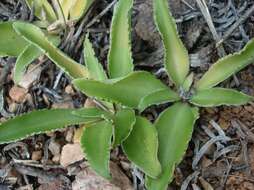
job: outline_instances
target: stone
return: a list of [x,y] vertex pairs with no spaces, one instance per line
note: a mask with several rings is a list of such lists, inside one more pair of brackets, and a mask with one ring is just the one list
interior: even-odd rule
[[66,167],[74,163],[82,160],[83,158],[84,160],[84,154],[81,148],[80,144],[76,143],[72,144],[67,144],[63,146],[60,159],[60,164],[64,167]]
[[129,179],[121,170],[117,165],[112,162],[111,161],[110,166],[112,176],[112,180],[110,181],[96,174],[90,167],[86,167],[76,175],[75,180],[72,184],[72,189],[75,190],[133,190],[133,188]]
[[42,151],[40,150],[38,151],[36,151],[32,152],[32,157],[31,155],[32,159],[32,160],[37,161],[41,160],[42,156]]
[[61,145],[57,142],[55,140],[51,140],[49,144],[49,149],[51,153],[55,156],[55,155],[59,155],[61,150]]
[[14,86],[10,89],[9,94],[10,98],[14,101],[18,103],[20,103],[24,102],[25,98],[27,94],[27,90],[23,88],[16,86]]

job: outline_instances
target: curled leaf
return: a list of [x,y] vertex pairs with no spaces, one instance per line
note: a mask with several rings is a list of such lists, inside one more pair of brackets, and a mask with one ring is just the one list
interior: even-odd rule
[[19,54],[23,52],[25,48],[30,44],[18,34],[16,32],[13,28],[12,26],[13,22],[0,22],[0,57],[7,56],[12,56],[16,57],[20,55]]
[[77,78],[88,77],[88,72],[86,68],[67,56],[50,42],[46,36],[39,28],[34,25],[27,23],[21,22],[17,22],[13,24],[14,29],[20,34],[27,40],[29,41],[37,47],[41,49],[54,63],[64,71],[71,77],[73,78]]
[[185,80],[186,77],[189,71],[189,60],[188,53],[178,35],[176,25],[174,19],[169,11],[168,6],[168,0],[153,0],[154,14],[155,21],[162,38],[164,46],[164,52],[165,62],[164,60],[165,67],[168,73],[173,81],[177,86],[181,86]]
[[26,0],[26,2],[28,6],[31,10],[34,10],[34,13],[36,17],[40,18],[40,19],[45,21],[52,22],[56,21],[56,15],[52,7],[48,1],[46,0]]
[[158,146],[158,139],[156,130],[152,124],[146,119],[141,117],[137,117],[136,122],[134,126],[132,131],[126,140],[122,143],[123,149],[129,160],[130,160],[139,168],[145,173],[153,178],[154,178],[158,177],[161,172],[161,166],[157,156]]
[[166,109],[164,112],[160,114],[159,118],[155,121],[155,126],[158,132],[159,148],[158,153],[158,157],[162,167],[162,173],[158,178],[154,179],[147,177],[146,181],[146,185],[148,190],[166,190],[169,183],[172,181],[175,167],[181,161],[184,154],[187,148],[192,135],[194,123],[197,118],[197,110],[192,108],[188,105],[183,103],[177,103],[172,106]]
[[133,0],[119,0],[116,6],[115,5],[114,13],[111,26],[110,45],[110,47],[108,59],[108,65],[110,77],[113,78],[123,77],[127,75],[133,71],[133,62],[131,52],[131,48],[130,29],[131,9],[133,5]]
[[18,84],[21,80],[25,72],[28,65],[36,59],[43,54],[41,50],[33,45],[29,44],[25,49],[18,57],[14,68],[14,73],[13,78],[15,83]]
[[52,110],[43,110],[35,111],[16,117],[5,122],[0,124],[0,144],[7,143],[14,141],[20,140],[32,135],[37,134],[43,133],[58,129],[63,128],[69,125],[79,124],[93,122],[100,120],[100,118],[94,117],[93,118],[89,117],[80,117],[71,113],[75,110],[73,109],[54,109]]
[[238,105],[242,105],[247,103],[251,101],[253,101],[253,97],[247,95],[243,93],[239,92],[235,90],[223,88],[210,88],[212,89],[202,90],[197,92],[189,101],[195,105],[202,107],[211,107],[225,105],[233,105],[237,106]]
[[[18,84],[22,78],[26,70],[27,66],[40,56],[44,54],[43,53],[38,47],[31,44],[30,43],[18,57],[14,68],[14,73],[13,78],[15,83]],[[57,45],[60,43],[60,39],[56,36],[50,36],[49,38],[52,42],[53,44]]]
[[118,111],[115,116],[113,120],[114,128],[114,147],[118,146],[119,145],[128,137],[132,130],[136,120],[135,114],[134,110],[128,109],[123,109],[119,111]]
[[109,170],[110,151],[111,145],[111,140],[113,133],[113,128],[112,123],[111,123],[107,121],[101,121],[101,122],[85,127],[81,139],[81,143],[83,150],[90,165],[98,174],[108,179],[110,179],[111,178]]
[[156,105],[165,103],[172,102],[180,100],[180,98],[177,93],[173,91],[168,88],[169,89],[165,89],[154,92],[144,97],[139,104],[138,109],[139,107],[140,113],[148,107],[152,105]]
[[211,67],[204,75],[195,85],[197,90],[202,90],[211,88],[215,86],[221,82],[225,80],[235,73],[239,71],[248,65],[254,62],[254,39],[252,39],[240,52],[230,55],[227,56],[219,60],[211,66]]
[[105,82],[92,80],[82,79],[77,79],[73,80],[73,84],[84,93],[89,96],[98,98],[103,99],[117,103],[120,103],[128,107],[137,108],[142,98],[156,91],[164,89],[169,89],[163,83],[148,72],[141,71],[132,73],[126,77],[121,79],[110,81],[112,80],[104,81]]

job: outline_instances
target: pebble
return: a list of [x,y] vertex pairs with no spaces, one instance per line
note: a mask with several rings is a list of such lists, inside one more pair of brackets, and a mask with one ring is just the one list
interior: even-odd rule
[[18,103],[20,103],[24,102],[25,98],[27,94],[27,90],[23,88],[21,88],[17,86],[13,86],[10,90],[9,92],[9,96],[10,96],[12,100]]
[[42,151],[40,150],[38,151],[36,151],[32,152],[32,160],[37,161],[41,160],[42,156]]
[[70,165],[83,159],[84,159],[84,154],[81,148],[80,144],[76,143],[72,144],[67,144],[63,146],[60,159],[60,164],[64,167],[66,167]]
[[55,156],[60,154],[61,149],[61,145],[57,142],[53,140],[51,142],[50,140],[49,146],[50,147],[48,147],[51,153]]

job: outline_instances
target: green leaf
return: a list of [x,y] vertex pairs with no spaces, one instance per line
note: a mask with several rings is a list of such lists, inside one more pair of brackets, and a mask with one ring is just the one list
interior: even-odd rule
[[111,79],[112,78],[124,77],[133,71],[133,61],[131,51],[131,37],[130,33],[131,25],[131,9],[133,5],[133,0],[119,0],[117,4],[114,9],[114,13],[111,26],[110,44],[110,48],[108,58],[108,68]]
[[13,22],[0,22],[0,57],[7,56],[12,56],[16,57],[21,53],[22,53],[29,43],[16,33],[12,26]]
[[151,74],[147,72],[141,71],[139,72],[135,72],[122,79],[118,80],[108,81],[98,81],[83,79],[77,79],[73,80],[73,84],[84,93],[89,96],[107,100],[108,101],[112,101],[116,103],[120,103],[128,107],[137,108],[142,98],[156,91],[164,89],[169,89],[161,81],[157,79]]
[[211,88],[228,78],[233,74],[239,71],[248,65],[254,62],[254,39],[252,39],[240,52],[230,55],[227,56],[219,60],[211,66],[211,67],[204,75],[196,84],[196,89],[198,90],[202,90]]
[[81,139],[81,144],[84,152],[89,163],[93,170],[94,170],[100,175],[108,179],[110,179],[111,178],[109,170],[110,151],[111,145],[111,140],[113,133],[113,128],[112,123],[105,121],[103,121],[96,124],[89,126],[85,127]]
[[18,57],[14,68],[14,73],[13,78],[15,83],[17,84],[21,81],[24,74],[26,70],[27,66],[40,56],[44,54],[43,53],[40,49],[35,46],[31,44],[30,43]]
[[194,123],[197,118],[197,110],[192,108],[186,104],[182,103],[177,103],[165,110],[158,118],[155,123],[158,132],[159,146],[158,156],[162,167],[162,172],[160,176],[156,179],[152,179],[148,176],[146,180],[146,185],[148,190],[166,190],[168,185],[172,180],[175,168],[177,164],[179,164],[187,148],[192,135]]
[[41,19],[41,20],[45,20],[49,22],[53,22],[57,20],[56,14],[55,13],[52,7],[48,1],[46,0],[26,0],[26,2],[29,8],[34,11],[35,16]]
[[95,108],[95,107],[93,108],[88,108],[90,109],[85,108],[77,109],[72,112],[72,114],[76,115],[80,117],[82,117],[89,118],[87,117],[95,118],[99,118],[107,120],[112,121],[113,115],[112,113],[105,111],[101,109]]
[[185,80],[186,77],[189,71],[189,60],[188,53],[178,35],[177,30],[177,28],[174,19],[169,11],[168,6],[168,0],[153,0],[154,12],[154,16],[157,27],[161,35],[163,41],[165,54],[165,56],[164,54],[165,60],[164,64],[167,71],[173,81],[177,86],[181,86]]
[[145,173],[153,178],[154,178],[158,177],[161,172],[161,166],[157,156],[158,150],[158,138],[156,130],[152,124],[146,119],[141,117],[137,117],[136,122],[131,133],[128,137],[123,143],[122,145],[125,153],[130,161],[131,161],[139,168]]
[[212,89],[203,90],[196,92],[190,100],[191,103],[200,107],[211,107],[225,105],[234,105],[236,106],[245,104],[251,101],[253,101],[253,97],[247,95],[243,93],[239,92],[235,90],[223,88],[210,88]]
[[135,114],[134,110],[128,109],[123,109],[117,112],[113,121],[114,127],[114,147],[118,146],[119,145],[128,137],[132,130],[136,120]]
[[194,78],[194,74],[192,73],[190,74],[189,74],[182,86],[186,93],[187,92],[190,90],[190,89],[193,83]]
[[31,42],[33,44],[41,49],[53,62],[71,77],[73,78],[77,78],[88,77],[88,72],[86,68],[67,56],[50,42],[46,36],[39,28],[34,25],[27,23],[19,22],[17,22],[13,24],[15,30],[20,34],[27,40]]
[[71,20],[77,20],[81,18],[87,11],[95,0],[76,0],[75,4],[74,5],[71,9],[70,12],[70,16]]
[[140,111],[141,112],[145,110],[148,107],[152,105],[157,105],[165,103],[172,102],[180,100],[180,98],[177,93],[173,91],[168,88],[169,89],[165,89],[154,92],[144,97],[139,104],[138,108]]
[[84,55],[85,63],[90,74],[92,79],[100,80],[102,81],[107,79],[107,76],[103,69],[102,65],[100,64],[98,60],[95,56],[95,53],[92,46],[91,42],[89,41],[88,34],[84,42]]
[[7,143],[14,141],[20,140],[32,135],[37,134],[48,132],[54,130],[65,127],[69,125],[79,124],[83,123],[94,122],[101,119],[93,116],[93,118],[89,117],[80,117],[71,113],[75,110],[73,109],[54,109],[52,110],[43,110],[35,111],[16,117],[5,122],[0,125],[0,144]]
[[[59,0],[60,4],[61,7],[57,6],[56,7],[59,17],[62,11],[63,11],[63,13],[65,20],[70,21],[76,21],[82,17],[86,12],[94,1],[94,0]],[[57,4],[57,3],[58,2],[54,3]],[[58,0],[53,0],[56,1]]]
[[[13,78],[15,83],[18,84],[22,78],[26,70],[27,66],[40,56],[44,54],[43,53],[38,47],[31,44],[30,43],[18,57],[14,68],[14,73]],[[60,40],[58,36],[49,36],[49,38],[52,42],[54,45],[58,45],[60,42]]]

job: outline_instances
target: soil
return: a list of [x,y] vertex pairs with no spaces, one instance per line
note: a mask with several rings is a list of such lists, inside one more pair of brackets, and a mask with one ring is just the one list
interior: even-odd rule
[[[196,125],[194,134],[184,159],[175,171],[175,179],[167,189],[172,190],[179,189],[184,190],[191,189],[196,190],[200,189],[209,190],[254,190],[254,103],[238,107],[222,107],[202,109],[200,118]],[[77,154],[75,162],[63,167],[60,162],[68,163],[72,160],[63,160],[62,150],[75,145],[80,137],[80,131],[75,125],[66,129],[52,133],[38,135],[30,137],[22,141],[0,146],[0,190],[17,189],[61,190],[78,189],[102,189],[131,189],[144,190],[144,175],[131,165],[122,153],[121,149],[117,149],[112,152],[111,158],[114,172],[118,177],[112,182],[105,181],[89,170],[85,159],[77,152],[72,154]],[[76,108],[92,104],[89,99],[74,89],[70,84],[70,80],[45,57],[42,57],[28,68],[39,67],[27,73],[27,82],[20,87],[14,85],[12,74],[15,58],[4,57],[0,59],[0,122],[17,115],[37,109],[48,108]],[[172,13],[176,20],[179,33],[190,54],[191,64],[191,71],[195,73],[198,79],[221,55],[221,48],[216,48],[216,41],[210,29],[195,0],[169,0]],[[135,0],[132,17],[132,31],[133,57],[137,69],[150,71],[163,80],[167,78],[163,69],[163,49],[159,34],[156,30],[153,21],[151,0]],[[63,34],[60,49],[77,61],[83,63],[82,46],[85,34],[89,32],[97,56],[105,68],[109,44],[109,34],[113,8],[108,9],[97,22],[93,18],[101,13],[114,0],[97,0],[83,18],[77,23],[69,26],[69,38],[64,38]],[[224,40],[222,46],[224,53],[229,54],[240,50],[254,35],[254,14],[249,14],[239,26],[225,40],[225,36],[234,23],[250,9],[254,6],[254,0],[208,0],[207,5],[219,38]],[[30,21],[36,19],[23,0],[1,0],[0,5],[0,21],[15,20],[21,20]],[[233,88],[254,96],[254,66],[250,65],[225,82],[221,86]],[[150,107],[145,113],[152,118],[164,109],[166,105]],[[169,85],[173,85],[171,81],[167,81]]]

